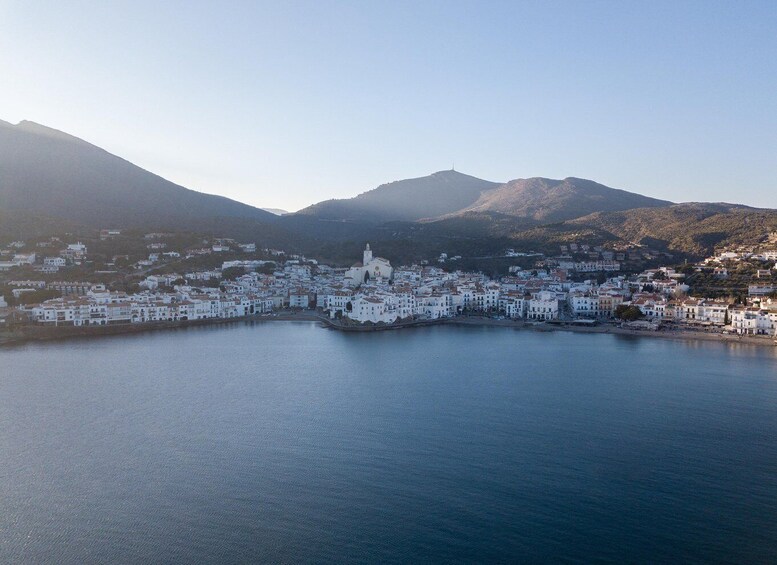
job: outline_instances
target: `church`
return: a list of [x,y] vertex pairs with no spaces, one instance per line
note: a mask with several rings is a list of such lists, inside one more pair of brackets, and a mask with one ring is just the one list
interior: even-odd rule
[[368,243],[363,253],[363,262],[354,264],[345,274],[345,282],[354,287],[370,280],[379,279],[390,280],[393,274],[393,269],[390,263],[387,259],[380,257],[373,257],[372,252]]

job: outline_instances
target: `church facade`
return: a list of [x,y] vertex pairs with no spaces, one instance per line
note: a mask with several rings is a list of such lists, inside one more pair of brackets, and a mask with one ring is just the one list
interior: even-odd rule
[[354,287],[371,280],[377,279],[390,280],[393,275],[393,268],[387,259],[380,257],[374,257],[368,243],[363,253],[363,262],[354,264],[345,274],[345,282]]

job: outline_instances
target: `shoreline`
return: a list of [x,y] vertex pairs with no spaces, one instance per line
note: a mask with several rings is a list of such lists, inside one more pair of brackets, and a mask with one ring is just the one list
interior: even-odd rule
[[568,323],[549,324],[545,323],[529,323],[524,321],[502,320],[487,318],[471,318],[461,317],[447,320],[449,324],[489,327],[502,327],[520,329],[525,329],[529,331],[546,332],[563,331],[575,333],[604,334],[688,341],[703,341],[773,347],[777,346],[777,337],[763,336],[714,333],[690,329],[654,330],[642,330],[630,328],[624,328],[613,325],[581,326]]
[[417,320],[396,324],[376,326],[346,325],[312,311],[285,311],[267,315],[186,321],[83,327],[66,326],[52,327],[28,325],[0,331],[0,347],[24,345],[28,343],[77,339],[172,330],[193,327],[247,323],[282,322],[296,321],[317,322],[321,327],[346,332],[365,333],[444,325],[479,327],[498,327],[540,332],[562,331],[575,333],[604,334],[689,341],[701,341],[773,347],[777,346],[777,337],[714,333],[688,329],[641,330],[610,325],[582,326],[569,323],[558,323],[532,322],[471,316],[430,320]]
[[253,316],[229,318],[218,318],[169,322],[163,321],[138,324],[120,324],[104,326],[46,326],[28,325],[18,326],[12,329],[0,330],[0,348],[7,346],[14,346],[37,342],[59,341],[77,339],[93,338],[160,331],[167,331],[195,327],[225,325],[249,322],[253,323],[268,321],[322,321],[321,317],[308,312],[296,314],[290,312],[269,316]]

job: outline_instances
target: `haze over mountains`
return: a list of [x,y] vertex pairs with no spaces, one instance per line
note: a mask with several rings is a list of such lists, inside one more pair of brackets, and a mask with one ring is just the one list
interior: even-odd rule
[[287,210],[275,208],[260,208],[263,210],[279,216],[284,215],[289,213]]
[[508,245],[550,248],[583,236],[605,241],[648,241],[655,247],[700,255],[716,244],[777,228],[777,211],[722,204],[677,204],[605,186],[593,181],[571,177],[561,180],[541,178],[518,179],[503,183],[484,180],[452,170],[438,172],[428,176],[388,183],[349,199],[326,200],[293,214],[257,208],[223,197],[205,194],[182,187],[71,135],[27,121],[14,125],[0,121],[0,238],[87,228],[124,228],[178,230],[254,239],[265,244],[311,253],[326,252],[333,256],[352,254],[368,240],[400,255],[464,249],[486,252]]

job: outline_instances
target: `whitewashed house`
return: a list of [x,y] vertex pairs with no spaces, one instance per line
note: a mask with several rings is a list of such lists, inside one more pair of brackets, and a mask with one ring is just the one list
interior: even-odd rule
[[527,318],[531,320],[536,320],[545,321],[558,319],[559,315],[559,302],[556,293],[548,291],[539,291],[529,301],[527,309]]

